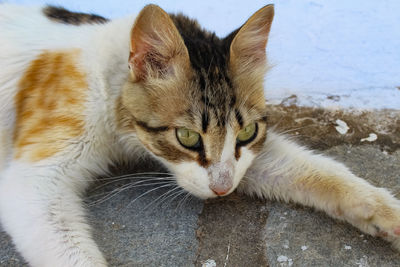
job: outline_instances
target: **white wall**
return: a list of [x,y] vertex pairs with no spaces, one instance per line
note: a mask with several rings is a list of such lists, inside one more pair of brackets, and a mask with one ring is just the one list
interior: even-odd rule
[[[400,0],[394,0],[330,0],[280,0],[275,2],[276,15],[267,51],[274,67],[267,76],[266,90],[268,102],[276,103],[293,94],[298,95],[298,104],[329,107],[386,108],[400,109],[400,73]],[[224,0],[182,1],[164,0],[166,1],[152,1],[169,12],[181,12],[198,19],[205,28],[213,30],[219,35],[223,36],[240,26],[251,14],[269,2],[261,1],[232,1]],[[45,3],[57,4],[78,11],[93,12],[111,18],[137,12],[149,1],[135,0],[128,1],[118,0],[111,1],[51,0],[11,0],[6,2],[30,4]],[[338,102],[326,98],[331,95],[337,96]]]

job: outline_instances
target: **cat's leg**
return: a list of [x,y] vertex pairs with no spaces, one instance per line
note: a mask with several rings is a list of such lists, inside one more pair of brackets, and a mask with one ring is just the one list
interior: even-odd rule
[[263,151],[256,159],[254,163],[247,172],[246,177],[239,190],[250,195],[256,195],[260,197],[271,198],[299,203],[324,211],[331,216],[348,222],[367,233],[380,236],[392,242],[395,248],[400,250],[400,201],[392,196],[387,190],[373,186],[366,181],[352,174],[344,165],[324,156],[317,155],[301,147],[288,139],[273,132],[269,132]]
[[106,266],[106,262],[91,236],[90,229],[87,223],[80,196],[84,182],[66,174],[65,170],[61,170],[55,166],[39,167],[34,167],[24,164],[13,162],[0,176],[0,217],[3,227],[11,236],[18,250],[32,266]]

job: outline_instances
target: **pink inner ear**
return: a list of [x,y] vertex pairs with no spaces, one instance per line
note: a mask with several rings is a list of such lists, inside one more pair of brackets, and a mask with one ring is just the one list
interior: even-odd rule
[[173,69],[170,65],[170,61],[176,54],[174,49],[169,46],[170,44],[160,39],[161,37],[151,33],[144,33],[139,29],[134,29],[132,33],[132,46],[129,58],[129,64],[137,79],[142,80],[153,74],[156,77],[161,77],[172,73]]
[[136,42],[132,48],[133,51],[130,52],[129,59],[129,64],[131,68],[134,72],[136,77],[141,79],[142,78],[146,75],[146,70],[145,59],[147,54],[150,49],[150,46],[144,43],[139,41],[140,42]]
[[[137,38],[134,39],[132,45],[132,50],[129,57],[129,64],[133,70],[137,78],[143,79],[147,76],[149,71],[162,72],[165,67],[162,56],[158,52],[157,54],[155,46],[146,41],[144,34],[140,33],[141,34],[135,34]],[[151,40],[152,42],[157,43],[157,40]]]

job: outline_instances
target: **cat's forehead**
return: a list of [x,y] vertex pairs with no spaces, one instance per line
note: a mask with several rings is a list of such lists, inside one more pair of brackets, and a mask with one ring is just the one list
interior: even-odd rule
[[192,70],[192,81],[189,89],[190,93],[191,103],[188,114],[193,117],[197,117],[197,121],[200,121],[202,130],[206,131],[211,121],[215,121],[214,126],[224,127],[229,119],[231,111],[235,104],[237,99],[234,87],[232,83],[232,78],[229,73],[228,63],[229,59],[229,49],[231,41],[229,38],[221,39],[214,34],[201,28],[196,21],[190,19],[182,15],[170,15],[183,39],[188,52]]

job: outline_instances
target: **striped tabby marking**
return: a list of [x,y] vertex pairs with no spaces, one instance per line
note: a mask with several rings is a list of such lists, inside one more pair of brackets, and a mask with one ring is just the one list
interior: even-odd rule
[[48,6],[43,9],[44,15],[49,19],[59,23],[68,24],[78,26],[84,24],[105,24],[109,20],[96,14],[90,14],[78,12],[72,12],[68,10],[61,7]]

